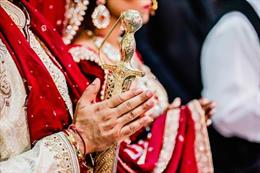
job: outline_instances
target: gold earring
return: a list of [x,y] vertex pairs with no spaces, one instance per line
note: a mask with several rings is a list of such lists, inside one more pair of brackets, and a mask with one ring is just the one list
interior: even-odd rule
[[155,12],[158,8],[158,1],[156,0],[152,0],[151,14],[151,15],[155,15]]
[[91,16],[92,17],[92,21],[95,27],[99,29],[103,29],[107,27],[109,25],[110,21],[110,13],[106,6],[105,7],[105,2],[104,0],[101,4],[99,0],[97,7],[94,10]]

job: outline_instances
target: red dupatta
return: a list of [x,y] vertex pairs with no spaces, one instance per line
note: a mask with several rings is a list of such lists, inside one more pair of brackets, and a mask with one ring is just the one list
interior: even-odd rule
[[[191,113],[188,107],[182,107],[180,110],[180,114],[178,131],[175,139],[176,143],[171,145],[175,145],[174,150],[169,161],[169,162],[163,172],[168,173],[198,173],[197,162],[195,158],[194,143],[194,137],[195,133],[194,128],[194,123],[191,117]],[[120,159],[118,166],[118,173],[138,173],[140,172],[145,173],[149,173],[154,172],[155,167],[156,167],[163,144],[164,139],[164,135],[166,120],[166,114],[162,114],[162,115],[158,117],[155,121],[152,126],[151,133],[151,139],[149,139],[149,147],[147,148],[152,148],[152,150],[147,152],[146,158],[144,163],[138,164],[136,160],[134,160],[125,152],[125,148],[130,148],[124,143],[121,144],[120,151],[119,155]],[[182,140],[179,140],[181,136]]]
[[50,23],[57,31],[61,36],[64,26],[65,14],[64,16],[66,9],[66,0],[27,0],[30,4],[38,10]]
[[[61,96],[55,84],[46,68],[32,48],[22,33],[2,7],[0,7],[0,39],[3,41],[11,55],[23,79],[24,79],[27,90],[27,116],[31,142],[32,143],[46,136],[62,130],[64,128],[68,126],[70,122],[70,116],[64,101]],[[77,101],[88,84],[88,80],[81,74],[77,66],[68,52],[59,35],[37,11],[32,7],[25,0],[21,0],[24,5],[27,9],[31,18],[31,28],[36,35],[47,47],[54,56],[59,64],[61,70],[65,76],[72,97],[74,101]]]

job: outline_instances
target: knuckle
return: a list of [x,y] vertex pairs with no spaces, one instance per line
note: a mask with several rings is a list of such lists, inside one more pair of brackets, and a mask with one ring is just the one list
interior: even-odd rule
[[113,137],[114,139],[118,139],[119,137],[119,132],[117,131],[118,132],[114,133]]
[[130,125],[129,127],[130,131],[134,131],[136,129],[134,125]]
[[143,108],[142,106],[143,110],[146,110],[150,108],[150,106],[151,108],[150,103],[146,102],[143,106]]
[[108,121],[112,120],[114,115],[114,111],[109,112],[111,111],[108,112],[102,116],[102,120],[104,121]]
[[142,94],[141,95],[141,99],[143,100],[147,99],[147,97],[145,93],[144,93]]
[[130,116],[133,118],[135,118],[136,115],[135,114],[132,110],[130,113]]
[[132,109],[132,105],[130,101],[128,101],[126,102],[126,106],[128,109]]
[[148,104],[146,103],[142,105],[142,109],[145,110],[148,108]]
[[133,119],[137,116],[132,112],[134,111],[130,111],[129,115],[129,119]]

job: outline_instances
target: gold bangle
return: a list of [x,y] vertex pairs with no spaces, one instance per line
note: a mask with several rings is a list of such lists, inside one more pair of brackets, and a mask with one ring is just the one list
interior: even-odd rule
[[75,148],[77,156],[80,162],[84,161],[84,155],[81,153],[80,148],[78,144],[75,139],[74,135],[70,132],[68,130],[64,130],[65,133],[67,138],[74,148]]

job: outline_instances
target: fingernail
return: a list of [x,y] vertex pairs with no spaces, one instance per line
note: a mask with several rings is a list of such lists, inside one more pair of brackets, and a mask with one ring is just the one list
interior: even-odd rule
[[146,96],[148,97],[152,97],[153,95],[154,94],[150,91],[146,91]]
[[181,99],[178,97],[174,100],[179,103],[180,101],[181,103]]
[[97,78],[91,83],[94,85],[96,85],[98,83],[99,79]]

